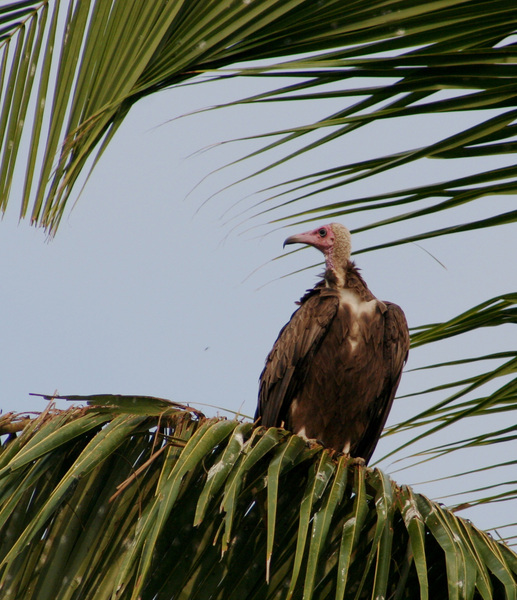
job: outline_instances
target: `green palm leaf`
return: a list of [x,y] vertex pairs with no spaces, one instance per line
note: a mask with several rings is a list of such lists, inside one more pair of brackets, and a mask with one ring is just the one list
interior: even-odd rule
[[0,588],[3,597],[72,599],[201,598],[367,598],[376,597],[417,598],[443,597],[458,598],[516,598],[517,558],[507,547],[407,487],[398,487],[381,471],[366,468],[347,457],[333,458],[323,448],[310,448],[298,437],[279,430],[254,429],[235,420],[209,419],[158,398],[99,396],[82,397],[91,407],[56,411],[51,408],[30,422],[19,422],[15,415],[4,419],[13,431],[0,448],[2,493],[0,500]]
[[[286,51],[285,39],[291,54],[313,52],[318,54],[264,67],[233,70],[232,74],[305,78],[306,82],[252,98],[246,102],[342,98],[345,104],[356,95],[358,102],[316,123],[283,132],[285,137],[272,146],[283,144],[306,133],[333,127],[332,132],[287,156],[282,162],[377,120],[443,112],[499,109],[501,114],[426,147],[411,149],[398,155],[375,158],[370,164],[346,165],[306,176],[320,190],[331,176],[332,187],[341,186],[426,157],[447,158],[512,153],[515,144],[506,142],[513,135],[515,110],[514,46],[501,44],[515,30],[515,13],[507,2],[457,1],[430,2],[352,3],[345,8],[336,0],[317,5],[306,0],[269,0],[213,6],[211,2],[145,2],[100,0],[69,5],[67,13],[59,1],[15,2],[0,11],[2,67],[0,138],[4,140],[0,168],[2,205],[5,210],[15,167],[26,153],[26,182],[20,215],[25,216],[32,198],[31,219],[55,231],[73,186],[96,149],[99,157],[132,105],[144,96],[192,77],[196,74],[251,59],[282,57]],[[388,83],[374,87],[341,88],[343,83],[384,78]],[[511,193],[515,188],[515,175],[512,171],[504,187],[488,186],[484,193]],[[464,91],[454,98],[430,99],[437,91],[452,89]],[[498,169],[486,172],[487,182],[499,180]],[[319,86],[327,86],[331,81],[337,85],[332,91],[313,91]],[[50,69],[58,69],[53,90],[50,84]],[[43,123],[50,119],[48,134],[43,136]],[[349,211],[332,209],[332,214],[345,214]],[[318,212],[329,214],[328,207],[319,207]],[[463,202],[473,200],[463,193]],[[30,144],[22,144],[30,135]]]
[[[515,352],[498,352],[487,355],[455,360],[424,367],[436,371],[438,378],[444,370],[483,361],[491,364],[488,369],[464,380],[455,380],[410,394],[423,398],[425,394],[440,394],[442,398],[427,408],[413,415],[408,419],[393,426],[386,431],[387,435],[411,430],[411,439],[399,445],[386,456],[391,456],[432,435],[461,422],[468,424],[471,419],[486,419],[494,414],[508,413],[507,426],[494,429],[490,421],[484,432],[471,436],[457,438],[453,441],[432,446],[426,450],[420,450],[408,458],[420,457],[424,459],[444,456],[449,453],[471,447],[481,447],[493,444],[503,444],[501,451],[516,439],[517,429],[513,424],[517,397],[517,363]],[[482,303],[444,323],[430,324],[416,328],[412,335],[412,346],[416,348],[422,345],[473,332],[486,327],[506,327],[517,323],[516,294],[505,294]],[[509,500],[516,498],[517,490],[513,475],[513,462],[502,465],[498,463],[484,466],[481,470],[504,468],[499,477],[509,489],[500,494],[497,485],[488,486],[483,490],[472,489],[464,492],[467,496],[458,508],[465,508],[494,501]],[[455,392],[444,397],[442,392],[457,387]],[[413,431],[417,428],[424,429],[420,434]],[[467,471],[456,475],[469,475],[472,471]]]

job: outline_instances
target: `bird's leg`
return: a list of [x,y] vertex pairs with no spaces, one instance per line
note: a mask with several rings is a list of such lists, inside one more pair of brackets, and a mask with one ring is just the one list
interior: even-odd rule
[[316,446],[320,446],[324,448],[325,448],[325,444],[320,440],[316,438],[308,438],[304,435],[302,433],[298,433],[299,437],[301,437],[305,441],[309,448],[313,448]]
[[350,457],[349,464],[350,465],[356,465],[362,467],[366,467],[367,465],[365,460],[361,457]]

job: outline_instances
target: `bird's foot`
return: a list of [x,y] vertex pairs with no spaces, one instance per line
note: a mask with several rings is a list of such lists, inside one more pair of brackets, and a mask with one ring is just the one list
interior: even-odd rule
[[346,457],[348,460],[348,465],[366,467],[366,461],[361,457],[352,457],[348,452],[340,451],[333,451],[335,455],[332,455],[336,458]]
[[309,448],[313,449],[317,446],[325,447],[325,445],[321,440],[314,438],[304,438]]
[[350,465],[356,465],[362,467],[366,467],[366,461],[361,457],[350,457],[349,464]]

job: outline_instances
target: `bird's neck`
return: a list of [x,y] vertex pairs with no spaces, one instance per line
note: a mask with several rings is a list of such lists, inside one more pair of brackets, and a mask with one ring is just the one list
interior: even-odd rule
[[326,287],[337,289],[345,288],[347,280],[347,267],[336,267],[327,265],[327,267],[324,275],[325,283]]
[[361,298],[368,299],[373,296],[367,286],[358,269],[352,261],[347,260],[345,264],[337,265],[329,265],[327,262],[327,267],[324,276],[326,286],[336,289],[350,289],[355,291]]
[[350,244],[345,240],[341,240],[341,243],[336,243],[328,249],[325,253],[326,268],[325,275],[325,285],[332,288],[341,289],[346,287],[350,269],[354,269],[354,264],[349,260],[350,254]]

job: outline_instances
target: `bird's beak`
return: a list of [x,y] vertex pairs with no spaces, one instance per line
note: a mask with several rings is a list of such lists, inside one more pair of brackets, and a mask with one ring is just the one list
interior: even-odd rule
[[305,232],[307,233],[296,234],[289,237],[284,241],[283,246],[284,248],[286,245],[298,243],[307,244],[312,244],[312,239],[310,239],[310,233],[312,232]]

